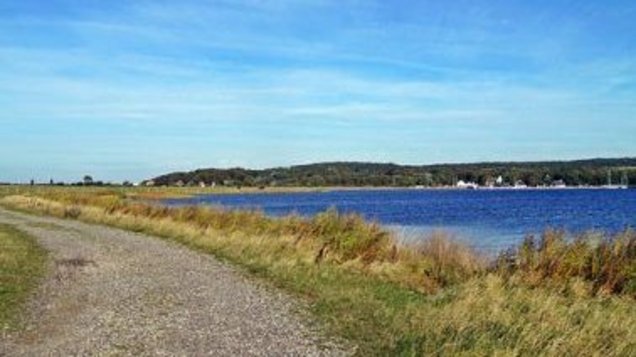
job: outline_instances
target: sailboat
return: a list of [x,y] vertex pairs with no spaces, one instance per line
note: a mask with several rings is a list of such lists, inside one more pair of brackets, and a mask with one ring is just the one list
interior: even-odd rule
[[621,178],[621,188],[624,189],[628,189],[629,187],[629,178],[627,174],[628,173],[623,173],[622,177]]
[[608,175],[607,179],[608,179],[607,185],[603,186],[604,188],[609,189],[627,189],[629,185],[628,184],[628,178],[625,172],[622,176],[621,179],[621,183],[617,185],[612,184],[612,179],[611,170],[608,169]]

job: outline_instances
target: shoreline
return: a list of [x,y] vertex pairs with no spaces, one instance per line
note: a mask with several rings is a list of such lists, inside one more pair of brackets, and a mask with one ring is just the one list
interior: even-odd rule
[[[234,188],[206,189],[192,190],[197,192],[184,193],[173,195],[167,193],[163,196],[160,192],[158,199],[185,198],[205,195],[248,194],[312,193],[336,192],[357,191],[554,191],[587,190],[626,190],[633,189],[633,187],[580,186],[554,187],[488,187],[464,188],[452,186],[430,187],[395,186],[325,186],[323,187],[270,187],[263,189],[252,187],[238,189]],[[168,190],[174,189],[177,187],[161,187]]]

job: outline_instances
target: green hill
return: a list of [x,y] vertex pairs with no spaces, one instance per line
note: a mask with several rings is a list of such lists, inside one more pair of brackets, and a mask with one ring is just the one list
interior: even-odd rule
[[549,185],[560,179],[568,185],[605,185],[608,181],[608,172],[611,172],[613,183],[617,184],[627,179],[632,183],[636,182],[636,158],[620,158],[618,159],[596,159],[569,161],[523,162],[497,162],[423,165],[419,166],[388,163],[343,162],[331,162],[256,170],[240,168],[220,169],[215,168],[203,169],[187,172],[176,172],[156,177],[151,180],[156,185],[196,185],[200,183],[230,186],[414,186],[418,185],[430,187],[452,185],[459,180],[470,181],[483,185],[496,180],[500,175],[504,183],[513,183],[519,180],[530,186]]

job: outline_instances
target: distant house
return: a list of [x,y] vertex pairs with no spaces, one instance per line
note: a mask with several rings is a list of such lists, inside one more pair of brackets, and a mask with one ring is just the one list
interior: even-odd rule
[[495,184],[498,186],[502,186],[504,182],[503,178],[501,175],[496,179]]
[[514,187],[517,188],[527,188],[527,187],[526,183],[522,180],[519,180],[515,181]]
[[179,187],[183,187],[185,185],[183,181],[182,180],[178,180],[175,184],[175,186]]
[[199,187],[204,188],[206,187],[206,185],[204,181],[200,181],[199,183]]
[[479,186],[476,183],[472,182],[466,182],[462,180],[459,180],[456,185],[457,188],[468,189],[475,189]]
[[565,182],[562,180],[556,180],[552,182],[552,187],[559,188],[565,188],[566,186]]
[[153,186],[155,185],[155,181],[151,180],[147,181],[143,184],[146,186]]

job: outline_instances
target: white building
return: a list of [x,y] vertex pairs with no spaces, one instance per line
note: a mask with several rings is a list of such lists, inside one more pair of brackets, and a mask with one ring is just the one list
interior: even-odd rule
[[468,189],[475,189],[479,186],[476,183],[472,182],[466,182],[462,180],[459,180],[456,185],[457,188]]
[[527,188],[527,186],[523,180],[517,180],[514,185],[515,188]]
[[559,188],[566,188],[566,185],[564,181],[562,180],[556,180],[552,182],[552,187]]

